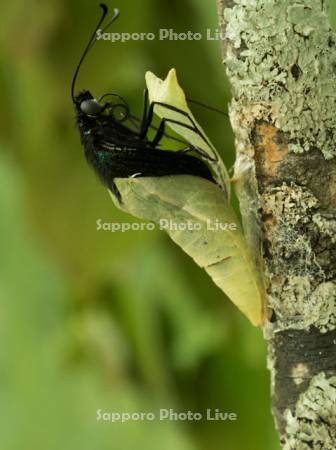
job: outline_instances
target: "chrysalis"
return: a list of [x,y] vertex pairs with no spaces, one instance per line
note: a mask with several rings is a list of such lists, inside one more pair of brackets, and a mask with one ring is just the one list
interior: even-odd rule
[[[254,325],[259,326],[264,323],[264,289],[261,275],[257,270],[241,227],[229,200],[229,182],[227,172],[217,152],[209,141],[205,142],[200,136],[193,131],[180,125],[170,124],[171,128],[194,146],[203,150],[210,158],[210,163],[216,175],[217,185],[201,177],[190,175],[176,175],[153,177],[142,177],[141,173],[134,177],[126,179],[116,179],[115,182],[123,200],[121,206],[112,195],[116,205],[131,214],[143,219],[152,221],[161,225],[167,225],[166,230],[170,237],[208,273],[213,280]],[[146,78],[150,101],[175,106],[177,111],[168,111],[159,105],[154,109],[160,117],[187,123],[190,119],[181,117],[181,111],[185,111],[198,128],[199,126],[188,108],[183,91],[178,84],[174,69],[163,82],[148,72]]]
[[174,242],[178,244],[200,267],[204,268],[213,280],[231,300],[250,320],[254,325],[258,326],[262,324],[264,319],[263,302],[263,288],[251,256],[240,225],[230,204],[224,201],[223,193],[217,185],[199,177],[187,175],[176,175],[160,177],[139,177],[127,179],[117,179],[116,184],[123,200],[123,210],[137,217],[155,222],[165,229]]

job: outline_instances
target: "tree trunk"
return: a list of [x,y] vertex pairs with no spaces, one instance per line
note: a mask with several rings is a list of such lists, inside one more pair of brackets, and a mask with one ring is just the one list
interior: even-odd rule
[[235,135],[237,155],[235,173],[245,231],[257,262],[266,277],[268,320],[264,328],[269,353],[268,362],[272,380],[273,412],[283,449],[308,450],[315,449],[336,450],[336,166],[336,37],[330,26],[327,0],[218,0],[220,25],[225,36],[223,55],[233,94],[230,116]]

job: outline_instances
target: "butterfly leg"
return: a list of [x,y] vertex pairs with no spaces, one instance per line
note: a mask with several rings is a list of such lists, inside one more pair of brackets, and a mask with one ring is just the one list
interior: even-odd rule
[[[148,129],[148,125],[150,125],[153,119],[155,105],[157,105],[180,114],[188,119],[191,125],[183,122],[179,122],[179,125],[188,129],[189,129],[199,135],[204,142],[210,147],[212,146],[209,141],[199,129],[190,114],[172,105],[166,103],[158,102],[152,102],[149,107],[148,112],[144,120],[142,129],[146,136]],[[148,93],[147,96],[148,99]]]
[[145,138],[152,123],[154,114],[154,109],[155,105],[157,105],[178,113],[182,115],[188,119],[191,124],[191,126],[182,122],[179,123],[179,125],[183,126],[198,134],[207,145],[211,146],[209,142],[202,132],[198,128],[192,117],[186,112],[172,105],[166,103],[158,102],[151,102],[148,109],[148,102],[149,96],[147,87],[144,91],[143,110],[141,119],[140,132],[139,134],[141,138]]
[[143,100],[143,105],[141,118],[140,127],[140,136],[141,134],[143,138],[144,137],[148,134],[147,133],[152,121],[152,117],[147,127],[148,106],[149,93],[147,88],[144,89]]
[[207,153],[202,149],[198,147],[191,145],[189,145],[189,146],[185,148],[178,151],[178,152],[183,153],[188,153],[193,152],[197,153],[201,156],[210,161],[216,162],[217,161],[215,158],[211,158],[208,153]]
[[[195,131],[194,127],[179,121],[173,119],[163,118],[161,122],[155,137],[151,143],[153,148],[157,147],[162,138],[165,134],[165,130],[166,124],[174,124],[183,127],[192,131]],[[205,159],[215,162],[217,160],[209,156],[209,154],[200,148],[195,146],[189,145],[190,146],[180,151],[185,153],[193,151],[197,153]]]
[[[160,102],[153,102],[148,106],[149,93],[147,88],[145,87],[143,99],[143,108],[139,135],[141,139],[144,139],[147,135],[149,128],[155,128],[152,124],[154,113],[154,109],[155,105],[158,105],[172,111],[179,113],[188,119],[191,124],[191,126],[183,122],[172,120],[174,119],[163,118],[152,142],[153,147],[156,147],[164,136],[170,137],[165,131],[165,124],[170,122],[190,130],[194,132],[201,137],[204,142],[211,148],[211,144],[201,131],[199,129],[191,116],[186,112],[172,105]],[[210,160],[215,161],[218,159],[214,158],[210,158],[206,152],[199,148],[194,147],[189,151],[196,151],[202,156]],[[175,140],[187,144],[188,143],[179,139],[173,138]]]
[[[140,121],[140,127],[139,136],[142,140],[146,137],[150,128],[155,130],[156,134],[153,141],[151,143],[153,148],[157,146],[163,137],[167,137],[181,143],[188,145],[186,141],[176,138],[165,133],[165,122],[168,120],[162,119],[159,127],[152,126],[152,122],[154,117],[154,104],[152,103],[149,108],[147,107],[148,103],[148,91],[149,90],[145,89],[144,94],[144,103],[143,108],[142,117]],[[178,123],[184,127],[185,123]],[[195,130],[188,126],[193,132]]]

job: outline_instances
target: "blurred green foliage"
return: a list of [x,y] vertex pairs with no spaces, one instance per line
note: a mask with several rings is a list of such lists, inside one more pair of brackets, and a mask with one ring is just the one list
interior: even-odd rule
[[[196,265],[161,232],[143,232],[113,233],[96,231],[96,219],[111,222],[134,220],[114,208],[108,195],[86,164],[75,127],[70,92],[70,81],[79,57],[99,14],[96,2],[73,0],[15,1],[1,3],[1,88],[0,229],[1,249],[0,272],[0,371],[0,450],[108,449],[217,450],[278,450],[270,409],[269,377],[265,365],[265,347],[260,330],[254,329]],[[140,116],[145,70],[151,70],[163,78],[171,67],[175,67],[181,84],[189,97],[223,108],[230,98],[217,41],[159,41],[98,42],[86,61],[79,77],[79,86],[89,88],[96,96],[109,91],[117,91],[129,101],[133,111]],[[140,1],[123,0],[111,5],[121,7],[121,17],[115,24],[113,32],[156,32],[161,28],[200,31],[217,27],[215,0]],[[238,422],[153,422],[101,423],[96,420],[96,409],[111,411],[155,411],[169,407],[182,411],[190,410],[203,412],[209,407],[237,413]],[[232,133],[228,122],[209,112],[196,109],[195,114],[230,166],[234,161]]]

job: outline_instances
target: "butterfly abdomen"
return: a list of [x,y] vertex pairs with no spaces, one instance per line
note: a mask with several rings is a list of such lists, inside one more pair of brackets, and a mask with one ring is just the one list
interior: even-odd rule
[[153,177],[158,177],[172,175],[191,175],[198,176],[213,182],[212,174],[205,163],[196,157],[182,152],[175,152],[166,150],[142,148],[130,148],[117,146],[113,149],[106,150],[97,148],[87,153],[87,159],[89,163],[95,170],[105,185],[109,187],[115,178],[127,178],[132,176]]

